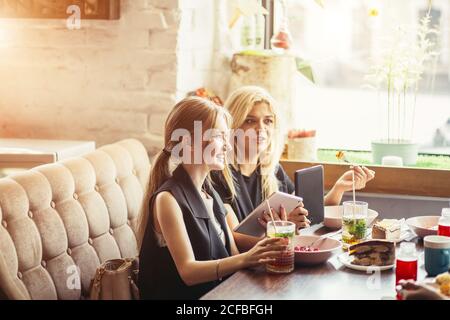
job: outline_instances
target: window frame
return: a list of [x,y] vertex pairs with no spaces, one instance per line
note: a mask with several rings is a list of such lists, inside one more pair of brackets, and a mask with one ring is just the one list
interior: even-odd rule
[[[407,167],[391,167],[376,165],[369,165],[368,168],[376,172],[375,179],[369,182],[364,189],[363,193],[403,195],[450,198],[450,170],[442,169],[409,168]],[[289,160],[281,160],[280,162],[289,177],[294,181],[295,171],[301,169],[310,167],[316,165],[323,165],[324,169],[324,189],[330,190],[339,177],[346,171],[349,170],[349,165],[329,163],[325,162],[305,162]]]
[[262,3],[264,8],[269,12],[265,20],[265,42],[264,47],[267,51],[271,49],[270,41],[274,33],[274,0],[263,0]]
[[[368,184],[367,192],[380,193],[390,193],[402,195],[415,195],[450,198],[450,170],[434,168],[432,169],[426,168],[390,167],[372,164],[367,166],[382,174],[377,174],[377,182]],[[286,163],[290,172],[286,171],[293,180],[295,170],[304,168],[315,165],[323,165],[329,172],[325,177],[325,187],[331,188],[336,180],[345,170],[349,166],[324,162],[303,162],[286,159],[282,159],[280,163]],[[263,5],[269,12],[269,17],[266,21],[266,41],[265,48],[270,50],[270,40],[274,33],[275,23],[275,5],[274,0],[263,0]],[[448,30],[450,23],[445,17],[450,16],[450,4],[447,11],[442,5],[443,1],[439,1],[433,5],[441,10],[442,14],[441,18],[442,30]],[[386,187],[385,183],[390,183],[390,177],[401,175],[410,175],[416,178],[411,179],[412,184],[400,183],[396,183],[392,186]],[[443,183],[442,188],[433,186],[433,179]],[[420,7],[414,7],[414,12],[417,13]],[[450,37],[444,40],[444,43],[450,42]],[[426,182],[425,186],[420,186],[421,182]],[[450,157],[449,155],[441,154],[440,156]]]

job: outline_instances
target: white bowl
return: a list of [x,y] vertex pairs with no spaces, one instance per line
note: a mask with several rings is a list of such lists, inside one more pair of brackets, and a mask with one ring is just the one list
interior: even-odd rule
[[[440,218],[440,216],[419,216],[417,217],[413,217],[406,220],[406,222],[409,227],[415,234],[421,238],[424,238],[425,236],[432,235],[437,235],[437,230],[438,222]],[[434,227],[436,229],[430,229]]]
[[300,236],[295,236],[293,242],[294,246],[310,246],[314,241],[313,248],[318,248],[318,251],[306,252],[295,252],[295,263],[299,265],[315,265],[323,263],[327,261],[333,254],[333,253],[341,248],[341,242],[337,240],[329,238],[323,238],[319,240],[320,236],[308,235],[298,235]]
[[[325,206],[324,219],[323,223],[327,228],[334,229],[340,229],[342,226],[343,206],[341,205],[339,206]],[[367,225],[369,225],[377,218],[379,214],[375,210],[369,209],[368,210]]]

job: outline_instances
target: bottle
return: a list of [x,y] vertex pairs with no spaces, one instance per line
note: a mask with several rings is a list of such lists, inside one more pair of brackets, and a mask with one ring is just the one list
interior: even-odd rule
[[439,220],[438,227],[438,235],[450,237],[450,208],[443,208],[442,210],[441,217]]
[[244,16],[243,18],[243,22],[241,32],[241,45],[243,50],[250,50],[254,49],[255,45],[255,17],[254,15],[250,15],[248,16]]
[[[255,16],[255,49],[258,50],[262,50],[264,49],[265,41],[265,17],[261,9]],[[262,1],[260,0],[258,2],[259,8],[262,8]]]
[[281,1],[281,5],[283,10],[283,17],[277,32],[275,32],[271,39],[271,48],[275,53],[279,54],[283,54],[291,48],[292,42],[292,38],[289,30],[288,23],[288,19],[286,5],[284,1]]
[[[396,261],[396,284],[397,286],[400,280],[412,280],[417,281],[418,265],[418,260],[415,243],[409,242],[401,242],[400,246]],[[397,300],[402,300],[402,297],[397,293]]]

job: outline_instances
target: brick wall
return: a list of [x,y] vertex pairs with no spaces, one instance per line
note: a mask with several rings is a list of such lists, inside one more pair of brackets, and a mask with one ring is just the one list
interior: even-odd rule
[[[220,31],[214,15],[225,5],[225,0],[122,0],[122,10],[121,19],[117,21],[82,21],[81,30],[67,30],[65,20],[0,19],[0,137],[95,140],[98,146],[124,138],[132,137],[140,139],[152,154],[161,147],[161,137],[164,121],[168,111],[178,99],[184,96],[188,91],[204,85],[213,86],[220,93],[226,93],[226,81],[220,81],[220,70],[226,63],[226,59],[218,55],[215,34]],[[214,85],[219,80],[220,86]]]

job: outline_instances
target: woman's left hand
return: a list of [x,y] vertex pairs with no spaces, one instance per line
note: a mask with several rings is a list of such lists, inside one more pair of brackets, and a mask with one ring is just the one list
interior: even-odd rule
[[[286,215],[287,216],[287,220],[296,224],[297,228],[297,229],[301,229],[309,227],[311,222],[307,217],[308,215],[308,210],[305,209],[303,203],[300,203],[296,208]],[[286,211],[284,207],[281,207],[280,211],[285,213]]]
[[375,171],[369,169],[363,166],[355,166],[357,167],[352,167],[352,169],[344,173],[338,180],[334,186],[339,188],[343,191],[351,191],[353,182],[352,179],[353,171],[355,178],[355,189],[358,190],[365,188],[367,182],[371,181],[375,176]]
[[[272,207],[272,215],[275,221],[279,220],[288,221],[295,223],[298,230],[299,229],[309,227],[311,222],[307,217],[308,216],[308,212],[304,207],[303,203],[301,203],[295,208],[291,212],[287,213],[285,208],[282,205],[277,213]],[[270,213],[264,212],[262,216],[259,221],[260,221],[261,225],[265,227],[268,221],[271,221]]]

